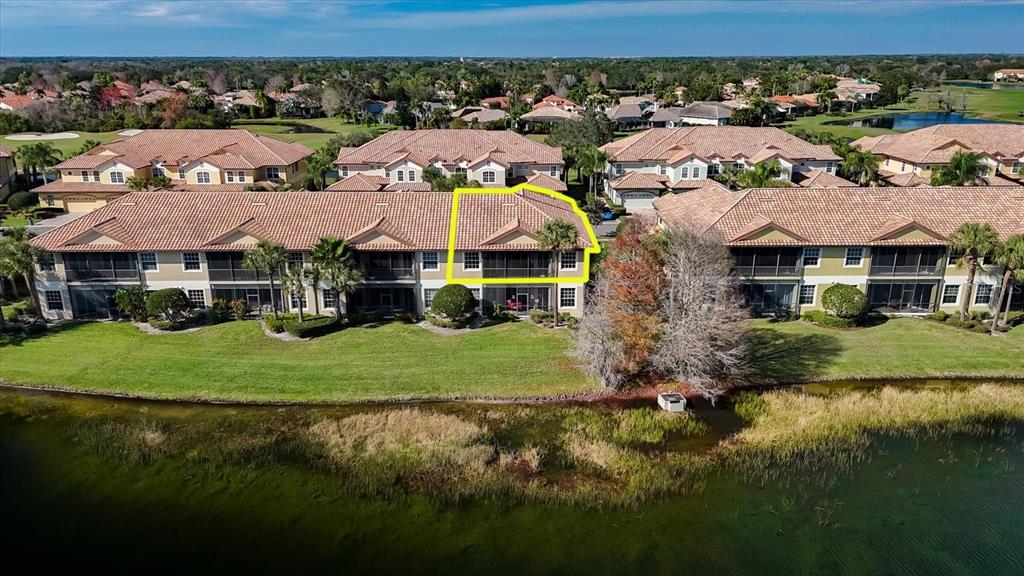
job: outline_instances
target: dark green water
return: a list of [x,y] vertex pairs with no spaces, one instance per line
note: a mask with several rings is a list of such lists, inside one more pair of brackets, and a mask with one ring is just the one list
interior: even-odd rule
[[299,409],[206,407],[102,400],[0,391],[0,508],[0,555],[7,566],[36,566],[40,571],[97,566],[111,571],[199,573],[215,572],[465,574],[845,574],[995,575],[1024,573],[1024,433],[946,437],[928,440],[878,439],[869,458],[826,488],[798,473],[781,472],[779,481],[765,486],[725,474],[711,477],[699,493],[676,497],[634,510],[589,511],[565,507],[507,506],[484,502],[442,507],[415,495],[384,500],[351,496],[334,477],[296,462],[254,466],[196,464],[178,456],[136,465],[81,449],[76,420],[113,415],[151,420],[219,417],[225,413],[277,415]]

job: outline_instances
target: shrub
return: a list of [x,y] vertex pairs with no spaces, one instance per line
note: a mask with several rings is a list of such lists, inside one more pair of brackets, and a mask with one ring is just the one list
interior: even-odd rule
[[4,319],[8,322],[13,322],[17,321],[18,317],[18,313],[14,307],[12,307],[3,311],[3,315]]
[[1014,311],[1007,314],[1005,318],[1006,324],[1012,327],[1024,324],[1024,311]]
[[772,313],[771,322],[788,322],[796,319],[796,314],[795,310],[783,307],[776,307]]
[[285,331],[290,335],[301,338],[311,338],[321,336],[338,330],[342,327],[333,316],[314,316],[312,317],[306,317],[303,322],[299,322],[298,319],[288,319],[283,323]]
[[118,308],[124,313],[131,317],[134,322],[145,322],[148,318],[147,299],[145,290],[140,286],[131,286],[118,289],[115,293],[115,302]]
[[382,319],[382,315],[378,312],[353,312],[346,315],[347,323],[352,326],[359,326],[367,324],[376,323],[380,322]]
[[933,320],[939,322],[945,322],[951,315],[941,310],[937,310],[927,316],[928,319]]
[[190,323],[187,319],[183,320],[175,320],[175,321],[152,318],[149,321],[149,325],[159,330],[166,331],[175,331],[184,329],[189,327]]
[[32,336],[44,333],[47,331],[47,326],[45,322],[41,321],[33,321],[35,322],[30,322],[24,325],[23,329],[26,335]]
[[456,321],[464,319],[473,312],[476,307],[476,300],[468,287],[457,284],[450,284],[443,287],[435,294],[431,306],[431,312],[437,316]]
[[971,321],[972,320],[980,322],[982,321],[991,319],[992,315],[989,311],[985,310],[983,311],[972,311],[970,314]]
[[530,320],[536,324],[542,324],[552,322],[554,318],[554,313],[549,311],[541,310],[534,310],[529,313]]
[[843,284],[834,284],[823,291],[821,300],[823,308],[834,316],[845,318],[854,318],[862,315],[867,306],[867,296],[855,286]]
[[464,318],[456,320],[453,320],[436,315],[428,311],[425,315],[426,321],[433,325],[444,328],[453,329],[463,329],[469,324],[469,318]]
[[247,305],[245,301],[240,299],[236,299],[231,301],[231,306],[234,313],[235,319],[240,321],[245,320],[247,313]]
[[168,288],[155,291],[147,297],[146,302],[148,316],[173,322],[179,322],[185,319],[192,308],[192,304],[183,290],[179,288]]
[[23,192],[16,192],[9,197],[7,203],[11,210],[22,210],[39,204],[38,196],[36,193],[21,191]]
[[408,324],[414,324],[418,322],[418,317],[415,313],[411,312],[400,312],[395,314],[395,319],[401,322]]
[[849,328],[857,325],[857,320],[854,318],[843,318],[831,315],[820,311],[811,310],[801,313],[800,320],[807,321],[823,326],[833,328]]
[[235,312],[233,308],[232,303],[222,299],[215,299],[208,311],[207,319],[209,324],[216,324],[235,319]]
[[282,333],[285,329],[285,323],[289,321],[297,322],[298,318],[297,314],[289,313],[280,313],[276,319],[273,314],[267,314],[263,316],[263,321],[269,330],[276,333]]

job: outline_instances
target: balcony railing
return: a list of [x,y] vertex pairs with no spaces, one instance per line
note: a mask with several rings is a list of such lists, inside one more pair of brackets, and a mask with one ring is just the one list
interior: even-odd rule
[[801,269],[799,265],[779,265],[777,266],[735,266],[735,270],[738,275],[745,276],[769,276],[774,277],[795,276],[799,276]]
[[483,267],[481,275],[485,278],[518,278],[523,277],[528,278],[532,277],[543,278],[550,277],[551,273],[550,269],[546,267],[542,268],[534,267],[516,267],[494,268]]
[[942,273],[943,267],[938,265],[908,265],[900,266],[896,265],[890,266],[884,266],[872,265],[869,270],[869,275],[876,276],[937,276]]
[[410,279],[414,279],[414,268],[410,267],[406,268],[366,268],[365,279],[370,280],[389,280]]
[[66,273],[67,281],[71,282],[82,281],[114,281],[139,280],[139,274],[137,270],[131,269],[81,269],[67,268]]
[[265,274],[249,269],[215,269],[211,268],[208,272],[210,281],[241,281],[245,282],[266,281],[267,279]]

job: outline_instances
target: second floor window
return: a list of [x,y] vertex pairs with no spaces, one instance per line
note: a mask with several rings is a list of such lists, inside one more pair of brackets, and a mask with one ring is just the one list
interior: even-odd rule
[[186,172],[184,168],[180,167],[178,170],[178,179],[183,180],[186,178]]
[[480,270],[480,252],[465,252],[464,255],[464,261],[463,270]]
[[143,271],[158,271],[158,266],[155,253],[140,253],[139,258],[140,266]]
[[266,175],[268,180],[275,180],[280,179],[280,171],[279,167],[266,167]]
[[818,267],[820,262],[820,248],[815,247],[813,248],[804,248],[803,253],[803,267]]
[[196,177],[197,183],[202,184],[211,184],[211,176],[210,172],[206,171],[200,171],[196,173]]
[[680,168],[680,179],[688,179],[689,177],[689,168],[688,166],[684,166]]
[[182,254],[183,262],[183,267],[185,271],[201,271],[201,262],[199,253],[193,252],[186,252]]
[[482,183],[495,183],[496,179],[494,171],[488,170],[482,172]]
[[100,172],[98,171],[93,171],[92,176],[93,174],[93,181],[98,182],[100,182]]
[[424,252],[422,255],[422,270],[439,270],[439,258],[437,252]]
[[861,267],[863,256],[863,248],[859,247],[850,247],[846,249],[844,265],[846,267]]
[[165,171],[163,167],[159,166],[153,166],[151,169],[152,177],[161,177],[165,176]]
[[558,170],[557,166],[551,166],[549,169],[549,176],[555,178],[559,177],[558,176]]
[[125,181],[124,177],[124,173],[120,171],[110,171],[109,175],[111,183],[118,184],[123,184]]
[[560,270],[572,270],[576,269],[577,265],[576,256],[575,252],[562,252],[560,255]]
[[349,171],[348,166],[341,166],[340,168],[340,172],[339,172],[341,177],[344,178],[349,176]]
[[414,171],[409,169],[408,174],[408,181],[411,182],[415,182],[416,180],[416,175]]
[[662,175],[666,175],[667,173],[667,167],[664,165],[659,165],[659,174]]
[[464,176],[467,175],[467,170],[465,167],[459,166],[457,168],[456,166],[454,173],[456,174],[460,174]]
[[397,182],[404,182],[405,176],[405,171],[403,170],[399,170],[396,172],[396,176]]
[[88,182],[90,178],[89,177],[89,172],[84,170],[82,171],[81,172],[81,180],[84,182]]
[[623,174],[623,166],[620,164],[615,164],[614,167],[614,175],[619,176]]
[[40,271],[46,272],[51,271],[49,272],[55,271],[55,259],[53,253],[42,253],[38,258],[38,266]]
[[231,183],[235,182],[235,173],[232,171],[227,171],[226,174],[226,182]]

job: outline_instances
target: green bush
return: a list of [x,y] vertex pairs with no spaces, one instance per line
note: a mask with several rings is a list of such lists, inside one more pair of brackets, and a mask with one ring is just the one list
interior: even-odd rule
[[236,299],[231,301],[231,306],[234,313],[235,319],[240,321],[245,320],[248,311],[246,302],[240,299]]
[[418,322],[418,317],[415,313],[411,312],[399,312],[395,314],[395,319],[401,322],[408,324],[414,324]]
[[443,287],[435,294],[431,306],[431,312],[436,316],[455,321],[463,320],[475,310],[477,302],[469,288],[459,284],[450,284]]
[[23,192],[16,192],[9,197],[7,203],[11,210],[23,210],[39,204],[38,196],[36,193],[21,191]]
[[381,313],[377,312],[353,312],[346,315],[346,320],[349,326],[359,326],[369,324],[377,323],[381,322],[383,318]]
[[148,323],[151,326],[156,329],[164,331],[174,331],[186,329],[190,326],[190,322],[187,319],[183,320],[176,320],[174,321],[151,318]]
[[269,330],[276,333],[280,333],[285,331],[285,323],[291,321],[298,322],[298,315],[294,313],[280,313],[276,319],[273,314],[265,314],[263,317],[263,321]]
[[207,314],[207,320],[209,324],[216,324],[235,319],[235,312],[231,302],[221,299],[217,299],[212,302]]
[[939,322],[945,322],[951,315],[941,310],[937,310],[927,316],[928,319],[933,320]]
[[9,308],[4,310],[3,311],[3,315],[4,319],[8,322],[13,322],[17,321],[18,317],[18,313],[13,306]]
[[857,325],[857,319],[853,318],[843,318],[831,315],[821,311],[810,310],[802,313],[800,317],[801,320],[811,322],[823,326],[833,328],[850,328]]
[[435,326],[451,329],[462,329],[469,325],[469,318],[464,318],[456,320],[453,320],[436,315],[430,312],[426,312],[425,317],[427,322]]
[[184,291],[179,288],[166,288],[151,293],[146,299],[146,306],[149,317],[175,322],[180,322],[186,319],[193,306]]
[[843,284],[834,284],[822,292],[821,304],[824,309],[834,316],[842,318],[854,318],[862,315],[867,307],[867,296],[855,286]]
[[982,311],[972,311],[970,314],[971,321],[972,320],[980,322],[986,320],[992,319],[992,314],[986,310]]
[[321,336],[338,330],[342,327],[333,316],[313,316],[304,318],[304,322],[299,322],[298,319],[289,319],[284,322],[284,330],[290,335],[301,338],[311,338]]
[[536,324],[541,324],[553,322],[554,318],[554,313],[549,311],[543,310],[534,310],[529,313],[530,320]]
[[134,322],[144,322],[148,319],[147,298],[145,290],[140,286],[131,286],[118,289],[115,293],[115,302],[118,308],[125,314],[131,317]]
[[1024,311],[1013,311],[1008,313],[1005,317],[1007,326],[1014,327],[1019,325],[1024,324]]

